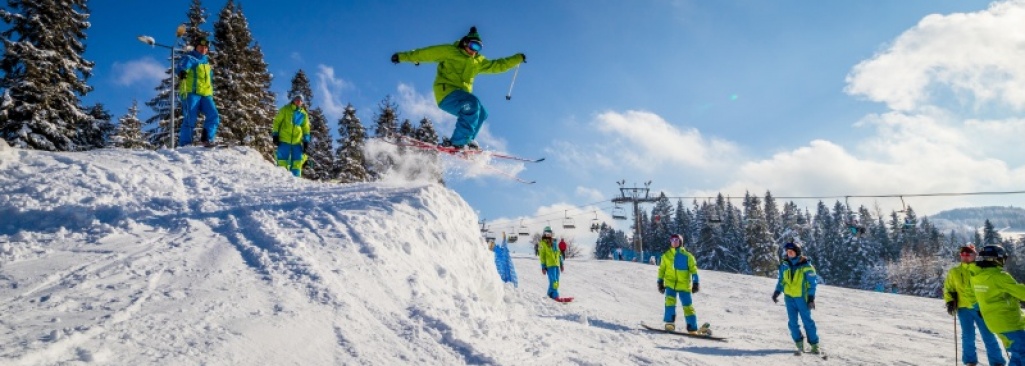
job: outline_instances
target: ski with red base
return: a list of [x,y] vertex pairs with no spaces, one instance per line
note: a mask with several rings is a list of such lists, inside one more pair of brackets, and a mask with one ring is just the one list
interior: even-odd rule
[[487,156],[500,159],[528,163],[538,163],[544,161],[546,158],[529,158],[506,154],[491,150],[481,150],[465,148],[462,149],[450,146],[442,146],[422,141],[404,136],[398,136],[397,140],[389,138],[383,140],[399,146],[410,147],[423,150],[436,151],[465,159],[469,159],[478,156]]

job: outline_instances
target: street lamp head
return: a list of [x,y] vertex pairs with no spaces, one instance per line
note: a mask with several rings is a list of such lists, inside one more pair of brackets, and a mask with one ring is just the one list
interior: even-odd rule
[[178,26],[176,30],[176,37],[180,38],[181,37],[185,34],[186,30],[186,27],[184,23]]
[[136,37],[140,42],[153,46],[155,45],[155,39],[152,37],[144,35],[140,35]]

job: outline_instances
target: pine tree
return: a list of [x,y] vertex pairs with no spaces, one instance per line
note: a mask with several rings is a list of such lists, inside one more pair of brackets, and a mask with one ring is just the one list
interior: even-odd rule
[[332,176],[344,183],[359,182],[367,182],[371,178],[367,168],[367,163],[363,150],[365,144],[366,132],[360,120],[356,115],[356,109],[350,103],[345,109],[343,116],[339,121],[339,131],[338,148],[336,152],[336,170]]
[[74,141],[79,150],[87,150],[101,148],[105,147],[110,136],[116,128],[111,122],[112,116],[101,103],[98,103],[87,109],[88,118],[79,120],[76,126],[76,133]]
[[778,251],[768,225],[768,221],[762,211],[761,203],[758,197],[745,194],[744,204],[746,225],[744,239],[751,254],[749,264],[752,274],[767,277],[775,277],[779,263],[776,255]]
[[[379,138],[388,139],[394,138],[398,133],[398,126],[399,114],[397,110],[397,106],[388,95],[383,101],[379,103],[378,110],[375,114],[374,121],[375,125],[374,136]],[[374,179],[379,179],[381,175],[393,169],[397,163],[393,154],[382,151],[367,159],[371,167],[370,171]]]
[[649,248],[656,253],[662,253],[669,249],[669,238],[673,234],[672,227],[674,212],[673,206],[663,191],[659,196],[654,203],[651,214],[652,220],[650,228],[646,232],[645,239],[646,243],[650,242]]
[[149,150],[153,149],[152,145],[145,139],[142,130],[142,123],[138,118],[138,102],[134,99],[126,114],[119,119],[119,123],[115,133],[110,140],[110,146],[128,149],[144,149]]
[[609,259],[613,254],[616,248],[615,236],[615,232],[611,227],[604,223],[599,226],[598,237],[596,241],[594,254],[595,258],[600,260]]
[[986,219],[984,223],[983,230],[983,239],[982,246],[989,245],[999,245],[1002,241],[1001,237],[999,233],[989,219]]
[[[89,12],[85,0],[43,1],[8,0],[6,8],[0,9],[0,18],[11,26],[0,34],[5,47],[0,63],[0,88],[3,92],[3,98],[0,102],[0,135],[10,146],[51,151],[70,151],[93,147],[97,142],[88,136],[79,136],[78,128],[86,127],[86,135],[97,131],[92,127],[95,117],[82,107],[79,100],[93,89],[85,82],[91,75],[94,63],[84,59],[86,31],[89,27]],[[76,141],[87,140],[90,146],[77,146]]]
[[247,20],[240,5],[236,5],[233,0],[229,0],[219,14],[219,19],[214,25],[214,44],[216,52],[212,52],[212,59],[215,66],[214,88],[217,94],[216,101],[221,120],[217,138],[228,144],[249,146],[259,151],[269,160],[273,161],[275,146],[272,146],[271,135],[272,122],[277,110],[274,94],[270,91],[271,79],[261,48],[255,44]]
[[[182,104],[178,94],[179,84],[171,84],[182,82],[172,75],[174,67],[170,65],[166,71],[167,77],[155,88],[157,95],[145,104],[156,113],[145,121],[147,125],[154,126],[149,132],[149,140],[152,145],[167,148],[177,146],[178,135],[183,121]],[[210,33],[199,28],[207,22],[206,8],[202,7],[200,0],[192,0],[189,10],[186,14],[188,20],[184,23],[187,32],[183,35],[181,42],[177,42],[173,51],[176,63],[187,51],[183,46],[196,39],[208,39]],[[174,107],[174,121],[171,120],[172,108],[171,97],[175,98]],[[197,128],[202,125],[202,119],[197,119]],[[215,79],[218,72],[215,71]],[[174,135],[174,140],[170,139]]]

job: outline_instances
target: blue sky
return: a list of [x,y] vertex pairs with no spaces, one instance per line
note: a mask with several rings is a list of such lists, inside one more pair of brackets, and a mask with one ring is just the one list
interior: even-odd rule
[[[472,24],[478,27],[489,59],[524,52],[529,60],[520,69],[511,100],[505,100],[513,73],[478,76],[474,90],[492,115],[478,140],[485,145],[521,155],[549,158],[518,173],[539,183],[527,186],[494,177],[450,179],[450,185],[499,230],[516,226],[522,218],[529,226],[558,225],[566,213],[584,225],[596,216],[607,221],[609,203],[580,207],[612,198],[619,190],[615,182],[625,178],[630,186],[652,180],[652,189],[673,196],[706,196],[720,191],[735,197],[770,190],[777,196],[825,196],[1018,190],[1025,185],[1024,121],[1020,116],[1025,104],[1025,31],[1025,3],[959,0],[855,1],[596,1],[304,1],[301,7],[275,2],[242,2],[243,9],[275,77],[273,89],[281,97],[298,68],[307,71],[314,84],[314,105],[325,109],[334,129],[342,107],[351,102],[368,124],[379,101],[392,94],[406,119],[433,118],[442,133],[450,133],[454,119],[435,107],[431,90],[435,66],[392,65],[387,59],[394,52],[458,40]],[[141,102],[151,99],[166,61],[166,50],[149,48],[134,39],[142,33],[168,43],[176,25],[185,20],[189,0],[151,2],[102,0],[91,2],[92,15],[86,57],[96,63],[87,102],[103,102],[117,116],[124,114],[133,97]],[[967,205],[1023,205],[1021,195],[908,199],[908,204],[925,214]],[[852,199],[851,205],[877,206],[885,212],[902,208],[898,199]],[[205,1],[212,26],[223,1]],[[588,241],[584,230],[565,234]]]

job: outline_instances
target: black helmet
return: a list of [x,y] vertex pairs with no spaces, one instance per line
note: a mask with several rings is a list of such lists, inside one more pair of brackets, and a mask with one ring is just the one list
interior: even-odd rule
[[794,250],[797,257],[801,256],[802,252],[801,245],[795,242],[791,241],[786,243],[783,247],[784,251],[789,250]]
[[209,42],[206,38],[202,37],[198,37],[193,40],[193,45],[194,47],[203,46],[208,46]]
[[986,245],[978,254],[976,260],[978,262],[989,262],[1003,267],[1005,261],[1008,256],[1004,248],[998,245]]

